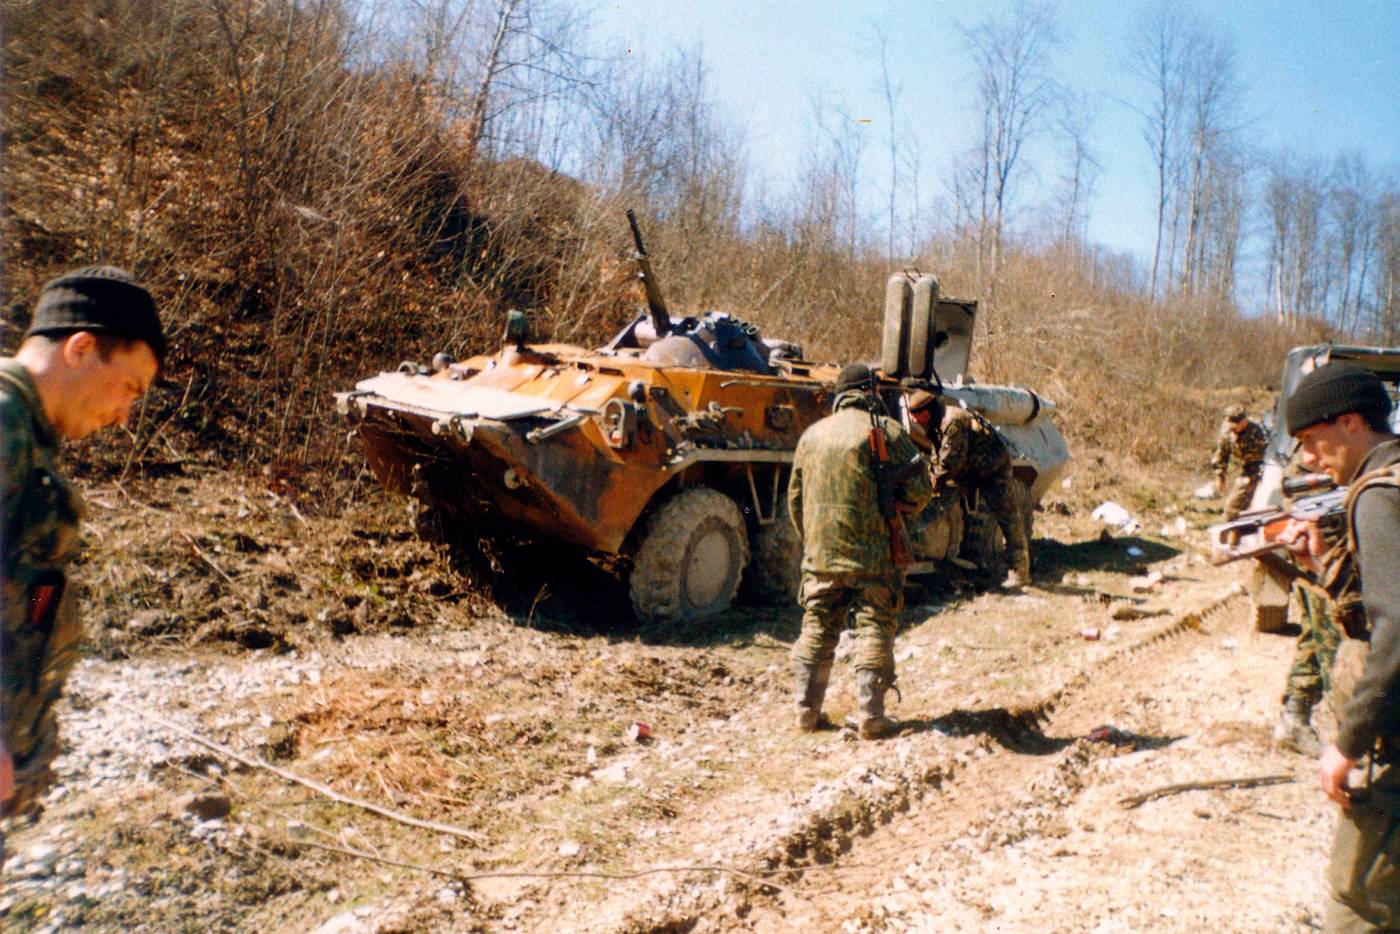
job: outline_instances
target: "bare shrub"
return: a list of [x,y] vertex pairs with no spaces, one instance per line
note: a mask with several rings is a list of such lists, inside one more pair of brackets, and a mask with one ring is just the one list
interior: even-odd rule
[[[331,393],[401,358],[478,352],[496,343],[501,312],[523,307],[538,337],[596,346],[642,304],[630,264],[623,208],[637,208],[669,300],[679,314],[720,309],[754,321],[768,334],[799,341],[813,359],[872,359],[879,348],[879,312],[891,241],[868,237],[856,197],[861,147],[837,119],[801,155],[794,190],[781,197],[748,196],[742,136],[713,108],[699,55],[680,55],[643,72],[616,62],[592,63],[576,49],[584,25],[569,9],[540,0],[507,0],[488,9],[448,0],[414,6],[424,17],[391,19],[394,6],[336,0],[10,0],[5,7],[3,119],[7,152],[0,175],[6,255],[4,341],[12,346],[39,283],[64,268],[101,261],[129,267],[157,293],[175,345],[165,388],[147,403],[133,427],[136,443],[93,442],[78,460],[95,469],[176,469],[195,461],[247,464],[289,489],[321,490],[325,474],[360,469],[331,408]],[[1069,437],[1149,463],[1195,464],[1220,390],[1274,380],[1285,347],[1321,334],[1302,317],[1288,327],[1241,318],[1225,298],[1151,301],[1126,258],[1101,255],[1062,235],[1034,247],[1007,234],[999,249],[996,302],[985,304],[973,370],[979,379],[1025,383],[1057,401]],[[957,226],[925,233],[917,264],[940,276],[945,294],[976,299],[983,241]],[[381,42],[386,26],[428,31]],[[1387,263],[1374,288],[1390,288],[1395,263]]]

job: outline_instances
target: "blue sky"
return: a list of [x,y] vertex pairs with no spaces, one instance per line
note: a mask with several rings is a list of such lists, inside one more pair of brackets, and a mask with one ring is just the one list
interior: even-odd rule
[[[923,192],[941,192],[953,157],[973,143],[974,72],[958,24],[973,25],[989,10],[1006,10],[1009,0],[975,4],[942,0],[872,2],[765,0],[605,0],[596,7],[602,34],[652,62],[679,46],[701,50],[709,70],[712,93],[727,118],[743,126],[753,167],[775,187],[790,181],[796,152],[806,148],[814,97],[871,120],[870,163],[879,163],[885,130],[874,36],[878,28],[888,36],[892,76],[903,88],[901,109],[918,136],[923,153]],[[1242,135],[1254,148],[1329,161],[1341,151],[1359,151],[1374,170],[1400,174],[1400,0],[1260,0],[1220,3],[1185,2],[1184,9],[1234,41],[1244,94]],[[1090,216],[1090,238],[1110,248],[1143,256],[1151,250],[1153,169],[1137,117],[1124,102],[1142,95],[1127,71],[1128,41],[1143,8],[1137,3],[1067,0],[1057,5],[1062,44],[1053,57],[1055,77],[1088,100],[1097,115],[1090,143],[1101,166]],[[1048,139],[1032,154],[1038,169],[1021,190],[1025,203],[1049,200],[1058,168],[1047,158]],[[868,206],[875,213],[883,195],[872,189]]]

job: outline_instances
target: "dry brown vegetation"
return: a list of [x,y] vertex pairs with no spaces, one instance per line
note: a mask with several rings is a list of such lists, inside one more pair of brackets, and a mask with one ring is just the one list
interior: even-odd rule
[[[574,571],[525,545],[508,575],[480,575],[411,533],[408,511],[380,493],[331,408],[331,393],[399,360],[492,348],[507,308],[526,308],[537,335],[597,344],[638,308],[623,208],[637,208],[668,297],[677,310],[727,309],[823,359],[874,358],[887,258],[857,227],[839,152],[806,153],[791,198],[746,204],[742,151],[708,104],[699,61],[683,56],[642,75],[579,53],[576,19],[547,0],[360,2],[353,0],[2,0],[4,13],[0,235],[5,252],[3,348],[13,349],[39,285],[57,271],[94,262],[124,264],[152,286],[175,340],[168,374],[126,436],[85,444],[73,455],[90,509],[81,569],[92,652],[68,683],[58,786],[41,820],[13,829],[11,853],[54,845],[59,867],[31,877],[10,863],[0,913],[5,929],[303,930],[369,913],[375,930],[702,930],[834,930],[935,929],[1081,930],[1096,923],[1157,930],[1276,929],[1314,921],[1325,818],[1309,784],[1186,799],[1121,814],[1117,798],[1170,782],[1295,768],[1266,738],[1289,645],[1249,629],[1229,574],[1192,556],[1215,507],[1181,498],[1183,472],[1199,471],[1221,403],[1265,404],[1285,347],[1327,334],[1243,317],[1227,301],[1151,300],[1144,275],[1073,240],[1004,238],[988,282],[975,233],[929,229],[909,263],[939,273],[945,293],[984,300],[973,369],[980,379],[1023,383],[1056,400],[1077,459],[1070,488],[1055,490],[1038,522],[1036,589],[976,595],[962,580],[930,580],[910,592],[899,647],[903,736],[889,743],[856,743],[850,731],[791,734],[787,649],[800,624],[796,608],[736,609],[717,618],[657,631],[633,622],[624,586],[591,564]],[[352,797],[463,830],[446,840],[178,739],[149,714]],[[1088,512],[1108,496],[1126,503],[1156,535],[1107,538]],[[837,722],[857,704],[845,655],[826,708]],[[226,796],[227,821],[195,821],[184,800],[195,792]],[[1303,854],[1282,874],[1254,857],[1284,850]],[[894,905],[906,875],[930,907]],[[1133,583],[1154,568],[1166,574],[1150,594]],[[433,12],[484,14],[466,27]],[[694,865],[732,867],[727,885]],[[1126,866],[1105,889],[1103,865]]]
[[[638,84],[603,66],[554,78],[553,111],[601,126],[597,144],[572,143],[589,161],[584,181],[546,168],[499,141],[530,120],[499,69],[474,85],[413,49],[433,45],[403,23],[406,40],[371,39],[354,5],[342,2],[47,0],[6,4],[4,124],[5,346],[12,347],[39,284],[62,269],[98,261],[131,267],[156,292],[176,345],[167,380],[132,427],[137,443],[87,448],[85,463],[150,472],[196,463],[246,463],[265,470],[276,489],[325,490],[320,478],[359,469],[330,408],[331,394],[371,371],[442,350],[459,355],[491,346],[506,307],[527,308],[538,333],[583,343],[598,343],[636,308],[622,209],[638,207],[670,299],[679,309],[728,309],[824,358],[872,357],[877,349],[876,310],[888,264],[855,236],[842,207],[839,172],[813,156],[792,202],[741,220],[742,167],[705,97],[701,64],[682,58]],[[1076,246],[1033,247],[1008,240],[973,367],[982,378],[1026,383],[1059,401],[1067,435],[1142,463],[1197,463],[1205,426],[1231,386],[1266,384],[1276,376],[1282,349],[1321,331],[1292,331],[1241,317],[1231,305],[1149,301],[1133,274]],[[968,237],[931,233],[915,262],[942,275],[945,293],[987,298]],[[500,7],[504,36],[522,28]]]

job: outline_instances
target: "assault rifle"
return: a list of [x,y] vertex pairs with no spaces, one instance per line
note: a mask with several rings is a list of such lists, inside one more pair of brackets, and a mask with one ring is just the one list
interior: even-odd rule
[[1324,535],[1330,539],[1340,535],[1344,519],[1344,504],[1348,488],[1337,488],[1331,478],[1323,474],[1308,474],[1283,480],[1282,489],[1285,496],[1298,496],[1291,505],[1283,508],[1258,510],[1242,513],[1235,519],[1209,527],[1207,531],[1211,545],[1211,562],[1218,565],[1249,557],[1254,557],[1295,577],[1300,573],[1296,567],[1282,559],[1275,551],[1287,547],[1277,540],[1291,519],[1317,522]]
[[899,508],[897,488],[919,471],[928,469],[923,457],[917,454],[906,464],[893,464],[879,412],[883,409],[878,392],[878,387],[872,372],[869,391],[874,401],[870,408],[871,422],[869,442],[877,491],[877,502],[880,513],[889,524],[892,562],[898,568],[913,563],[914,558]]
[[638,276],[644,288],[653,330],[657,338],[665,336],[670,330],[671,324],[667,307],[650,265],[648,252],[645,248],[635,213],[630,207],[626,212],[635,246],[634,258],[639,268]]

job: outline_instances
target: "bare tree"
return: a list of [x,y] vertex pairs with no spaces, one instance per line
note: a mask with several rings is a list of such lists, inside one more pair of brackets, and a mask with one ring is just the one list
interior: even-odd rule
[[1329,199],[1329,217],[1337,252],[1337,267],[1341,290],[1336,315],[1337,327],[1354,337],[1362,325],[1362,307],[1372,260],[1377,221],[1376,213],[1370,205],[1376,186],[1365,163],[1358,153],[1340,155],[1336,162]]
[[1392,182],[1376,202],[1376,274],[1373,279],[1373,299],[1374,317],[1371,324],[1379,339],[1388,344],[1400,341],[1400,191]]
[[1202,266],[1209,236],[1205,228],[1211,223],[1210,209],[1219,205],[1218,197],[1229,188],[1228,178],[1218,179],[1212,176],[1219,172],[1230,173],[1230,160],[1227,152],[1242,89],[1236,74],[1235,53],[1229,39],[1199,31],[1189,39],[1185,59],[1185,107],[1190,139],[1183,141],[1189,167],[1185,206],[1186,232],[1182,271],[1182,291],[1191,296],[1202,291]]
[[879,90],[885,110],[885,139],[888,161],[887,221],[886,258],[887,265],[894,266],[895,246],[898,227],[898,209],[901,181],[900,137],[898,124],[899,106],[902,95],[902,83],[898,83],[892,78],[889,61],[889,39],[887,34],[877,27],[875,31],[876,54],[880,64]]
[[547,156],[557,139],[561,104],[575,110],[594,81],[593,60],[586,54],[588,15],[558,0],[407,0],[397,21],[407,35],[401,42],[409,48],[419,80],[430,86],[445,116],[455,121],[464,145],[473,154],[486,147],[494,158],[523,155],[557,164]]
[[1279,158],[1271,168],[1264,195],[1271,236],[1268,250],[1270,285],[1276,317],[1279,323],[1291,326],[1298,324],[1306,316],[1321,316],[1324,311],[1328,282],[1326,271],[1326,246],[1324,242],[1325,200],[1325,175],[1315,164],[1294,168],[1286,159]]
[[[990,17],[964,33],[979,75],[977,97],[981,119],[980,138],[975,155],[965,169],[970,169],[977,196],[975,207],[979,280],[987,282],[989,298],[994,297],[1002,259],[1003,241],[1015,185],[1023,169],[1022,156],[1025,145],[1043,126],[1045,114],[1059,92],[1048,73],[1050,55],[1057,41],[1055,14],[1051,6],[1018,0],[1004,19]],[[955,188],[964,188],[965,182],[955,182]]]
[[863,123],[839,106],[827,105],[815,98],[812,102],[814,137],[807,176],[803,184],[809,198],[815,197],[819,203],[834,199],[831,203],[833,230],[839,238],[839,250],[847,259],[854,259],[860,250],[867,226],[862,215],[860,193],[862,166],[868,142]]
[[1174,143],[1182,116],[1181,111],[1185,90],[1183,77],[1187,43],[1183,36],[1181,12],[1177,0],[1153,0],[1145,7],[1141,22],[1130,43],[1130,68],[1146,86],[1147,92],[1142,104],[1132,105],[1143,118],[1143,134],[1152,155],[1156,179],[1154,247],[1149,282],[1149,293],[1153,299],[1157,298],[1168,219],[1166,214],[1173,195],[1173,181],[1176,176]]
[[1060,241],[1065,244],[1085,239],[1089,204],[1100,166],[1091,149],[1089,141],[1096,114],[1087,100],[1066,95],[1061,100],[1062,107],[1057,123],[1058,134],[1062,141],[1064,162],[1060,177],[1061,189],[1058,206],[1056,227]]

